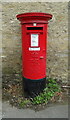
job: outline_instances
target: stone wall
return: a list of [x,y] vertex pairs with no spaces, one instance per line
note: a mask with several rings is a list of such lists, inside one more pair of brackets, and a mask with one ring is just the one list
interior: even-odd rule
[[18,74],[21,75],[22,67],[22,61],[21,50],[22,52],[21,43],[21,27],[19,22],[16,18],[16,15],[21,13],[30,12],[41,12],[50,13],[53,15],[53,19],[49,21],[48,34],[48,43],[47,60],[47,76],[52,78],[56,78],[60,80],[60,79],[66,82],[68,78],[68,42],[68,3],[66,2],[50,2],[52,3],[44,2],[26,2],[24,3],[18,2],[11,3],[13,2],[9,3],[2,3],[2,31],[3,29],[2,36],[2,48],[3,46],[2,55],[3,76],[4,75]]

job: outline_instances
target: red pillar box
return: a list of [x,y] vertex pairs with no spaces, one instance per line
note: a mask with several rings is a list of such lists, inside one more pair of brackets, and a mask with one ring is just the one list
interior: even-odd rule
[[20,14],[16,16],[19,21],[21,22],[22,32],[22,72],[24,88],[24,89],[29,92],[28,93],[32,96],[38,95],[45,87],[46,83],[45,84],[46,80],[46,53],[47,49],[46,44],[47,46],[47,39],[46,41],[47,35],[48,19],[49,21],[52,17],[52,15],[47,13],[31,12],[33,13],[26,13]]

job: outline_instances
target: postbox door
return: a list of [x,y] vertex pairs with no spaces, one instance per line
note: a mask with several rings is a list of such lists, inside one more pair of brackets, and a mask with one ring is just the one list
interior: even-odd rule
[[[23,43],[22,47],[23,45],[22,49],[23,48],[22,52],[23,56],[23,63],[22,61],[23,65],[23,74],[25,78],[32,79],[40,79],[46,77],[45,74],[46,76],[46,33],[45,35],[46,30],[44,33],[44,30],[46,26],[42,26],[40,30],[40,28],[39,26],[36,31],[36,28],[33,28],[33,29],[29,27],[28,30],[26,26],[27,31],[26,32],[24,31],[23,33],[24,35],[22,36],[26,37],[22,39],[22,45]],[[24,26],[23,29],[24,30]]]

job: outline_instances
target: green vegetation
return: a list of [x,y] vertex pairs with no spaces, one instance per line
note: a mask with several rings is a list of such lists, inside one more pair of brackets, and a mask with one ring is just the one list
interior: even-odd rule
[[19,106],[22,107],[23,107],[29,103],[30,103],[30,100],[24,100],[20,102]]
[[34,105],[37,105],[45,103],[45,104],[49,102],[52,98],[52,97],[56,95],[56,93],[60,94],[61,90],[60,86],[59,85],[56,80],[49,78],[47,81],[46,87],[43,91],[42,93],[41,93],[37,96],[33,98],[32,97],[30,101],[30,99],[22,100],[21,101],[19,105],[20,107],[24,107],[26,105],[30,103]]
[[41,94],[37,96],[33,99],[32,100],[32,104],[37,104],[48,103],[49,100],[54,96],[55,96],[56,91],[57,92],[60,92],[61,91],[60,87],[56,81],[57,80],[50,79],[46,80],[48,81],[48,85],[47,83],[46,87],[42,93],[39,93]]

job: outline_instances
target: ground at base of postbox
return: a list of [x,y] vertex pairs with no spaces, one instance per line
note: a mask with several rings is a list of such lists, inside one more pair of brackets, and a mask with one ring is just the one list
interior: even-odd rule
[[[22,87],[22,80],[20,76],[20,82],[17,78],[17,74],[16,76],[9,76],[11,77],[7,76],[3,76],[3,86],[2,86],[3,88],[2,93],[3,101],[9,101],[9,102],[12,106],[16,106],[18,108],[32,108],[36,110],[44,109],[46,107],[51,103],[55,104],[61,102],[59,103],[63,103],[65,98],[66,100],[68,96],[67,97],[68,90],[64,88],[63,90],[62,86],[63,84],[60,80],[60,82],[56,80],[50,79],[51,78],[47,79],[48,83],[48,84],[44,90],[44,92],[34,98],[26,98],[24,97],[24,93]],[[14,81],[11,80],[14,79]]]

